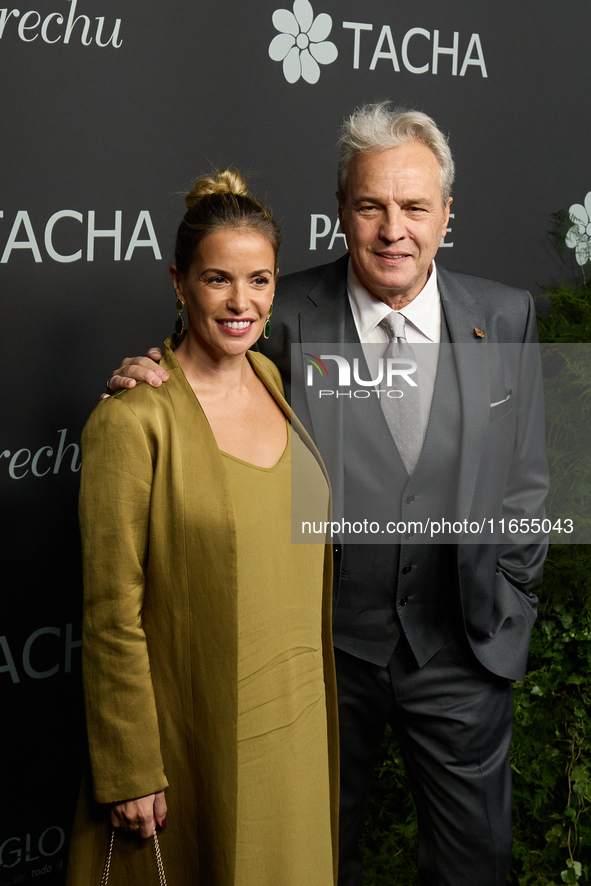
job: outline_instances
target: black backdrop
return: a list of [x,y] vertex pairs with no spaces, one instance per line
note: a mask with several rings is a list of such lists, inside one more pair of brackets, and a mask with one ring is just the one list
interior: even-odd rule
[[[449,135],[457,164],[452,221],[439,257],[442,264],[538,291],[538,285],[562,273],[547,235],[549,213],[583,201],[591,185],[589,115],[591,7],[587,0],[296,0],[300,46],[293,50],[286,71],[270,42],[296,19],[277,12],[278,0],[27,0],[27,4],[0,8],[0,246],[3,369],[1,375],[2,592],[0,598],[1,800],[0,802],[0,884],[61,881],[84,744],[80,701],[80,572],[75,508],[81,429],[111,369],[125,353],[140,353],[170,334],[174,313],[173,291],[167,276],[175,228],[184,208],[180,194],[195,176],[217,165],[234,165],[247,175],[256,194],[270,203],[286,231],[280,269],[285,272],[329,260],[344,251],[335,226],[335,146],[340,121],[356,104],[385,98],[431,113]],[[307,42],[327,62],[316,68],[308,60]],[[316,48],[319,34],[334,46]]]

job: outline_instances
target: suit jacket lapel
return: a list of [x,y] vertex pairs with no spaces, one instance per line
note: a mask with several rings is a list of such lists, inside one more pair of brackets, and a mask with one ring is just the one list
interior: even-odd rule
[[[346,282],[348,254],[329,266],[308,297],[310,301],[310,309],[300,312],[300,341],[303,345],[326,344],[340,344],[359,341],[347,294]],[[333,490],[334,511],[337,516],[343,513],[344,499],[344,425],[343,402],[337,398],[319,398],[317,387],[304,387],[315,440],[329,471]],[[317,348],[313,355],[321,356]]]
[[[483,317],[478,310],[478,303],[453,274],[438,266],[437,275],[439,292],[452,343],[462,345],[454,349],[462,409],[462,425],[457,507],[458,520],[469,516],[486,431],[489,421],[490,387],[484,343],[486,339],[486,331]],[[484,338],[477,337],[476,328],[484,333]]]
[[348,262],[347,254],[329,266],[314,288],[307,294],[311,304],[309,310],[300,313],[300,341],[309,343],[340,343],[350,341],[359,342],[347,295],[346,283]]

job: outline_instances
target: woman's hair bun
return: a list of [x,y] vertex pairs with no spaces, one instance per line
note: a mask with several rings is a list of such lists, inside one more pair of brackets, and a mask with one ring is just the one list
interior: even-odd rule
[[241,229],[261,234],[271,244],[276,260],[281,241],[281,231],[268,208],[250,195],[245,180],[236,169],[228,167],[220,170],[209,176],[202,176],[196,180],[192,189],[185,199],[188,208],[178,229],[175,250],[175,264],[180,275],[187,275],[195,258],[197,248],[204,239],[216,231],[224,228]]
[[245,197],[249,195],[249,191],[246,182],[237,170],[228,167],[217,171],[215,178],[210,176],[204,176],[197,179],[191,191],[186,195],[185,200],[188,209],[194,207],[203,197],[215,194],[231,194]]

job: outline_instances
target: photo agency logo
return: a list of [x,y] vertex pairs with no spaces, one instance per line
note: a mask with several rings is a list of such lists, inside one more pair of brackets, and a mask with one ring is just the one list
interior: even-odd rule
[[[31,43],[40,38],[42,42],[49,44],[59,44],[79,43],[86,47],[94,44],[102,49],[111,46],[117,50],[123,45],[120,37],[121,19],[116,19],[114,25],[105,25],[105,16],[90,17],[86,15],[77,15],[77,0],[66,0],[68,6],[61,11],[53,11],[43,15],[34,9],[22,13],[18,8],[0,8],[0,40],[5,37],[15,37],[26,43]],[[107,39],[110,28],[111,32]]]
[[[360,376],[368,369],[364,358],[354,357],[350,358],[335,354],[322,354],[318,356],[304,351],[306,388],[316,388],[319,374],[321,383],[332,384],[331,388],[320,388],[311,393],[317,393],[319,399],[330,397],[354,399],[368,399],[374,395],[378,399],[385,397],[394,400],[401,399],[409,389],[418,387],[417,381],[413,377],[417,372],[417,361],[408,357],[381,357],[373,361],[373,370],[369,373],[370,377],[365,379]],[[325,361],[333,361],[336,365],[336,386],[334,366],[331,373],[327,367]],[[353,388],[351,377],[359,387]],[[376,346],[382,350],[384,346]]]
[[426,74],[464,77],[471,72],[487,79],[488,73],[480,34],[474,32],[469,36],[458,31],[441,32],[436,28],[413,27],[402,33],[390,24],[376,24],[368,22],[344,21],[340,24],[344,31],[353,33],[337,45],[327,38],[331,36],[335,39],[332,17],[323,11],[316,16],[309,0],[294,0],[293,12],[283,8],[274,10],[272,17],[273,26],[279,33],[272,39],[267,51],[273,61],[282,62],[284,78],[292,85],[302,79],[313,85],[319,81],[321,70],[320,65],[330,65],[340,58],[349,61],[354,70],[363,69],[372,71],[400,73],[406,71],[414,75]]

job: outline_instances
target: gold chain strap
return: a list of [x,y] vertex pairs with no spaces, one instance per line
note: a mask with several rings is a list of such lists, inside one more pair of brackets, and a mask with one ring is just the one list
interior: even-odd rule
[[115,832],[115,828],[112,828],[110,842],[100,884],[100,886],[107,886],[109,874],[112,855]]
[[154,846],[160,886],[167,886],[167,883],[164,871],[159,843],[156,831],[155,829],[153,837],[154,837]]
[[[167,886],[166,876],[165,876],[160,848],[156,830],[153,835],[154,841],[154,847],[159,880],[160,886]],[[111,832],[111,836],[101,880],[100,886],[107,886],[108,882],[114,842],[115,832],[114,827]]]

